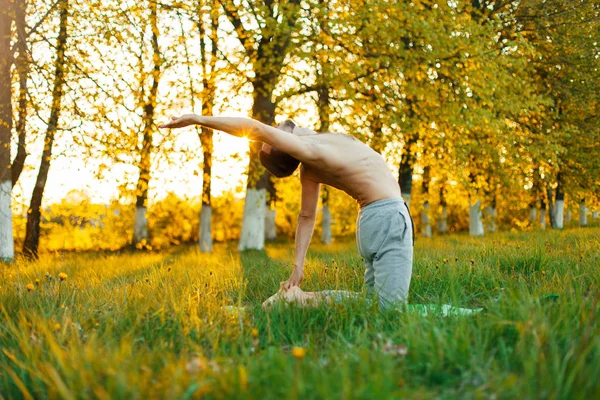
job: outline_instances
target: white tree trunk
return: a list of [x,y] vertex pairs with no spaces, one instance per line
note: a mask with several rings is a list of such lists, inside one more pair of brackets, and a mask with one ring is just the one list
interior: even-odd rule
[[199,237],[199,246],[200,252],[207,253],[212,253],[212,231],[211,227],[212,207],[206,204],[203,204],[201,210],[200,216]]
[[273,209],[267,208],[265,212],[265,240],[273,240],[277,238],[275,221],[276,211],[273,207]]
[[267,189],[247,189],[244,208],[241,233],[238,249],[241,251],[249,249],[258,250],[264,249],[265,229],[266,190]]
[[546,228],[546,209],[544,208],[543,207],[540,211],[540,228],[543,230],[547,229]]
[[571,209],[567,208],[565,215],[565,223],[567,224],[571,222],[572,220],[572,213]]
[[11,196],[12,184],[10,180],[6,180],[5,182],[0,183],[0,261],[11,261],[14,257],[14,249],[11,204]]
[[486,229],[490,232],[495,232],[497,228],[497,212],[496,208],[495,208],[491,206],[487,206],[485,209],[486,219]]
[[534,225],[537,221],[537,208],[533,207],[530,207],[529,210],[529,220],[532,225]]
[[447,207],[443,205],[440,218],[438,221],[438,231],[441,233],[446,233],[448,232],[447,221]]
[[329,207],[326,203],[322,210],[322,226],[321,243],[328,245],[332,243],[331,222],[331,215]]
[[598,211],[594,211],[592,214],[592,219],[598,219],[599,214]]
[[148,238],[148,222],[146,216],[147,211],[146,207],[137,207],[136,210],[134,222],[134,232],[133,241],[134,245],[138,244],[143,240]]
[[586,227],[587,225],[587,209],[585,205],[585,202],[581,202],[580,204],[579,213],[579,226],[582,227]]
[[482,213],[480,207],[482,201],[478,200],[473,205],[469,205],[469,232],[471,236],[484,236],[484,229],[482,219]]
[[557,229],[563,229],[564,225],[564,200],[556,200],[555,207],[555,213],[556,225]]
[[421,232],[423,237],[431,237],[432,233],[431,224],[429,216],[430,208],[429,202],[425,202],[421,214]]

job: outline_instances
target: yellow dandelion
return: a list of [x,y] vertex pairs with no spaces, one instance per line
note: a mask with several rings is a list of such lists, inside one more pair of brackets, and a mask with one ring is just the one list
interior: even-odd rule
[[36,279],[35,282],[36,285],[39,285],[40,284],[40,280],[38,279]]
[[61,326],[60,323],[56,322],[58,323],[55,323],[54,328],[56,330],[60,330]]
[[544,277],[546,275],[546,271],[544,270],[541,271],[541,272]]
[[293,356],[295,358],[299,360],[303,359],[306,355],[306,349],[301,347],[294,347],[291,352],[291,353]]
[[256,328],[252,328],[251,332],[252,336],[252,337],[257,338],[259,335],[259,330]]
[[32,291],[35,290],[35,286],[31,283],[28,283],[26,286],[26,287],[28,291]]
[[58,276],[61,281],[67,280],[68,276],[66,273],[62,272],[61,272]]

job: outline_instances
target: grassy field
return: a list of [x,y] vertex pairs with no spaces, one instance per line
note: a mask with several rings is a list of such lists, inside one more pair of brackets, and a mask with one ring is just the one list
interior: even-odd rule
[[[0,398],[141,398],[258,398],[262,399],[327,398],[455,398],[514,399],[518,398],[581,399],[600,398],[600,228],[556,232],[502,233],[475,240],[463,235],[417,240],[410,302],[485,308],[478,316],[458,317],[423,316],[410,312],[382,312],[359,301],[315,309],[282,308],[266,313],[259,306],[290,273],[292,243],[269,244],[265,252],[237,253],[232,245],[217,246],[213,255],[202,255],[191,247],[177,248],[168,253],[122,254],[70,254],[47,256],[35,263],[20,261],[0,269]],[[304,290],[339,289],[361,291],[363,268],[354,244],[350,239],[325,247],[314,243],[308,254]],[[245,306],[245,312],[223,306]]]

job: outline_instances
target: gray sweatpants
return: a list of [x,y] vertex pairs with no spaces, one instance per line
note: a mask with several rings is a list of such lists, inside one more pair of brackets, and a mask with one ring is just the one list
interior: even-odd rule
[[402,302],[407,300],[412,271],[414,226],[407,206],[403,198],[391,198],[373,202],[360,209],[357,221],[357,244],[360,255],[364,258],[366,267],[365,276],[365,284],[368,291],[372,292],[373,288],[379,299],[380,305],[385,307]]

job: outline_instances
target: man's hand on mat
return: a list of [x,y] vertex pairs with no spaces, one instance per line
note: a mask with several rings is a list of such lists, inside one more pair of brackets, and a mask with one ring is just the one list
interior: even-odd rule
[[294,268],[293,272],[288,280],[280,283],[280,288],[285,288],[283,289],[288,290],[292,287],[295,286],[299,286],[303,279],[303,270]]
[[172,116],[169,122],[162,124],[157,127],[161,128],[180,128],[185,127],[191,125],[197,124],[197,114],[185,114],[179,117]]

